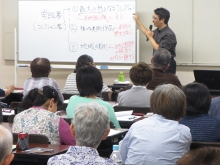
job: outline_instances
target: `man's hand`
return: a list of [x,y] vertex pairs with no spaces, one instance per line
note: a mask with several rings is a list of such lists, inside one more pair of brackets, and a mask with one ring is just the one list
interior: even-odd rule
[[133,17],[136,22],[139,21],[139,17],[137,13],[135,13],[134,12]]
[[10,85],[6,87],[5,93],[5,97],[7,97],[10,93],[14,91],[15,88],[14,85]]
[[148,39],[153,38],[154,33],[148,29],[147,33],[146,34],[147,38],[150,38]]

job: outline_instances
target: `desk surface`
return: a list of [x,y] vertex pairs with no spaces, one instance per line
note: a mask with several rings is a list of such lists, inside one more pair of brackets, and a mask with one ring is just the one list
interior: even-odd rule
[[55,155],[65,153],[68,149],[70,145],[59,145],[41,144],[29,144],[29,149],[37,147],[47,148],[55,150],[52,152],[48,152],[33,154],[29,154],[20,150],[17,150],[13,151],[13,153],[15,156],[11,164],[12,165],[16,165],[20,164],[25,165],[46,165],[49,158]]

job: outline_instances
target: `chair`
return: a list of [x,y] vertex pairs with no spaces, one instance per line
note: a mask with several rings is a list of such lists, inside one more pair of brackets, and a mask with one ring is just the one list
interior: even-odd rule
[[21,103],[21,102],[16,101],[12,101],[9,106],[9,108],[14,109],[15,110],[15,114],[17,114],[17,109],[20,107]]
[[14,117],[17,115],[14,114],[12,115],[10,115],[7,120],[8,120],[8,123],[13,123]]
[[64,100],[69,100],[71,96],[76,95],[74,94],[62,93],[62,94],[64,98]]
[[148,114],[146,113],[151,112],[150,107],[137,107],[123,106],[115,106],[113,107],[115,112],[122,111],[133,110],[133,114],[136,114],[134,113],[139,114],[137,113],[144,114]]
[[101,92],[101,96],[104,102],[105,101],[111,101],[109,98],[109,93],[112,91],[104,91],[106,92]]
[[[47,136],[40,134],[29,134],[29,143],[33,143],[44,144],[48,144],[49,142],[49,138]],[[13,142],[17,142],[18,137],[18,133],[12,133],[13,135]]]
[[58,111],[63,110],[65,111],[68,104],[67,103],[63,103],[58,107]]
[[190,148],[191,150],[203,147],[210,147],[208,146],[216,147],[220,147],[220,143],[218,142],[197,142],[193,141],[190,146]]

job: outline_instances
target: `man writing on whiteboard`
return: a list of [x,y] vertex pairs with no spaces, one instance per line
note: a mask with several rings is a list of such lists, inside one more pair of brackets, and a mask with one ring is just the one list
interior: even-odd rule
[[151,31],[152,26],[148,29],[141,23],[139,19],[138,14],[135,13],[133,17],[134,17],[134,19],[139,26],[142,32],[146,35],[148,41],[149,40],[150,41],[153,48],[153,52],[159,48],[164,48],[168,50],[171,53],[172,57],[171,59],[169,68],[166,71],[166,73],[171,73],[175,74],[176,72],[176,62],[174,59],[175,55],[176,57],[176,52],[175,50],[177,42],[176,37],[174,32],[169,28],[168,23],[170,16],[170,15],[169,11],[164,8],[158,8],[154,10],[154,13],[152,19],[154,26],[158,28],[157,29],[153,31]]

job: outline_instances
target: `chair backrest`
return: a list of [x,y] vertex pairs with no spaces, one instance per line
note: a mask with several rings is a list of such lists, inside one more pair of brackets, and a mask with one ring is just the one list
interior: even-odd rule
[[68,104],[67,103],[63,103],[58,107],[58,111],[63,110],[65,111]]
[[111,101],[111,99],[109,97],[109,93],[113,92],[111,91],[104,91],[106,92],[101,92],[101,96],[104,101]]
[[115,106],[113,107],[115,112],[122,111],[133,110],[133,113],[137,113],[148,114],[146,113],[151,112],[150,107],[137,107],[123,106]]
[[13,101],[12,101],[9,106],[9,108],[13,109],[18,108],[21,104],[21,102]]
[[10,115],[7,120],[8,120],[9,123],[13,123],[14,117],[17,115],[14,114],[12,115]]
[[62,94],[64,98],[64,100],[69,100],[71,96],[75,95],[76,94],[72,94],[62,93]]
[[71,125],[72,118],[62,118],[70,125]]
[[190,148],[191,150],[203,147],[210,147],[208,146],[215,147],[220,147],[220,142],[200,142],[192,141]]
[[[48,144],[49,142],[49,138],[47,136],[40,134],[29,134],[29,143],[33,143],[44,144]],[[13,142],[17,142],[18,137],[18,133],[12,133],[13,135]]]

